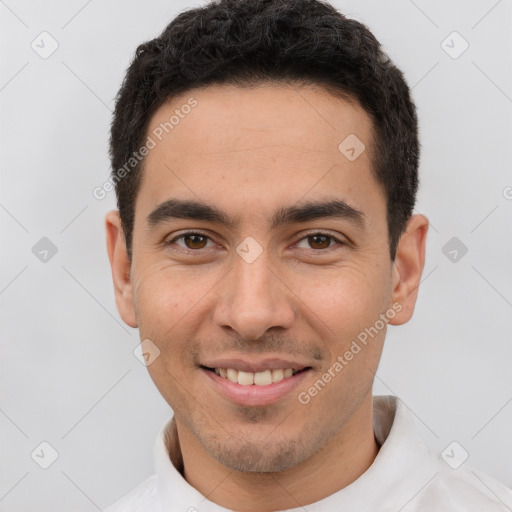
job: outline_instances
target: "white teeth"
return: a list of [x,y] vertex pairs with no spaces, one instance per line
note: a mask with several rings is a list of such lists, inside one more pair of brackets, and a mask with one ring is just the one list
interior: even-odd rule
[[242,385],[252,385],[254,382],[254,373],[250,372],[239,371],[238,374],[238,383]]
[[278,382],[284,378],[284,370],[280,369],[276,369],[272,371],[272,382]]
[[255,373],[251,372],[238,371],[230,368],[215,368],[215,373],[220,376],[229,380],[234,383],[246,386],[251,385],[265,386],[274,383],[279,382],[285,378],[291,377],[293,374],[298,372],[300,370],[294,370],[290,368],[284,369],[279,369],[267,370]]
[[236,383],[238,382],[238,371],[233,369],[227,369],[227,377],[231,382]]
[[272,383],[272,374],[270,370],[267,370],[262,372],[258,372],[254,374],[254,384],[261,386],[264,385],[268,385]]

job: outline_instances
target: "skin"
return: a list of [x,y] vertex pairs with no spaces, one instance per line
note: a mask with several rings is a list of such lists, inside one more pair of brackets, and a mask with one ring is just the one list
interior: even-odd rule
[[[413,313],[424,263],[428,221],[424,215],[411,216],[393,262],[389,254],[385,193],[371,172],[372,125],[369,117],[357,103],[335,97],[320,87],[266,84],[248,88],[223,85],[191,90],[160,107],[151,119],[148,134],[193,96],[199,104],[146,156],[144,177],[137,197],[133,241],[133,262],[129,261],[117,210],[106,214],[107,244],[118,310],[127,325],[139,328],[141,339],[150,339],[162,352],[148,368],[153,381],[174,412],[186,480],[210,500],[226,508],[247,512],[282,510],[316,502],[349,485],[370,467],[378,452],[372,426],[372,385],[386,335],[385,327],[305,406],[297,398],[298,392],[308,390],[349,348],[353,340],[395,304],[402,308],[389,322],[397,326],[408,321]],[[220,395],[197,364],[211,357],[263,357],[303,358],[312,368],[297,390],[266,407],[238,406]],[[268,229],[272,212],[279,207],[333,197],[340,198],[365,214],[365,229],[345,219],[320,219]],[[145,219],[156,206],[170,197],[211,203],[241,221],[234,229],[211,222],[175,219],[147,229]],[[337,147],[351,133],[365,143],[366,149],[355,161],[349,161]],[[235,248],[249,235],[262,246],[263,253],[250,264],[238,255]],[[170,247],[162,244],[189,229],[201,231],[208,239],[179,239]],[[311,239],[314,230],[321,230],[341,241]],[[173,251],[175,247],[188,248],[192,255]]]

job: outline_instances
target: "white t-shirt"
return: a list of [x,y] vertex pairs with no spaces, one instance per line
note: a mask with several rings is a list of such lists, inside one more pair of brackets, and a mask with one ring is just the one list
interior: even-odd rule
[[[426,445],[416,431],[409,411],[401,400],[393,396],[374,396],[374,433],[380,449],[372,465],[358,479],[339,491],[319,501],[299,508],[289,509],[289,512],[502,512],[512,512],[512,490],[490,477],[465,464],[459,465],[463,454],[462,447],[455,445],[444,452],[443,456]],[[186,481],[170,460],[165,441],[165,433],[172,423],[172,417],[158,433],[154,449],[155,473],[124,497],[108,508],[105,512],[224,512],[228,510],[208,500]]]

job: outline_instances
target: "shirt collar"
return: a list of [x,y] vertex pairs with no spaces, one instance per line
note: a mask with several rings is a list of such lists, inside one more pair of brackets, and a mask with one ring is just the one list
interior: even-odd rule
[[[372,512],[376,510],[397,510],[413,499],[415,495],[438,471],[437,460],[416,431],[412,419],[410,411],[400,399],[394,396],[373,396],[373,424],[375,437],[380,447],[379,453],[370,467],[359,478],[343,489],[321,500],[307,506],[308,512],[324,512],[357,507],[358,512]],[[191,507],[210,512],[224,512],[228,510],[208,500],[182,477],[183,463],[174,416],[162,428],[157,437],[154,448],[154,459],[158,493],[163,508],[187,510]],[[304,512],[304,507],[289,509],[289,512]]]

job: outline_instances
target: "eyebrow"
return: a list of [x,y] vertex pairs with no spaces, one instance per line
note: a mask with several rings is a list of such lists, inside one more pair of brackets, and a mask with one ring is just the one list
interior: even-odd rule
[[[334,218],[349,221],[363,229],[366,225],[366,217],[364,213],[339,199],[334,199],[325,201],[308,202],[280,208],[273,213],[270,226],[272,230],[284,225],[309,222],[317,219]],[[212,205],[190,200],[169,199],[159,205],[147,216],[146,225],[149,230],[162,223],[175,219],[195,220],[221,224],[232,229],[240,224],[240,218],[231,218],[227,213]]]

